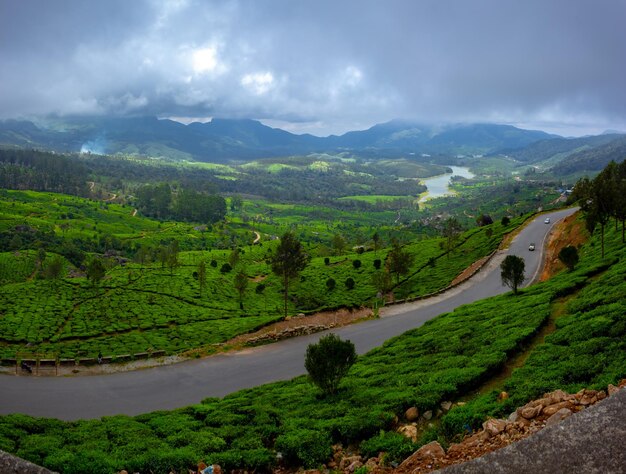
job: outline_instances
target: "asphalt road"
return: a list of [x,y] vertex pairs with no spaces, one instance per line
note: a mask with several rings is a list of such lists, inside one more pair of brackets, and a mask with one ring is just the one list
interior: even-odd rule
[[[279,380],[286,380],[305,373],[304,356],[307,345],[319,339],[323,332],[314,335],[290,339],[266,346],[148,369],[105,375],[69,377],[0,376],[0,414],[18,413],[69,420],[93,418],[119,414],[133,415],[159,410],[167,410],[197,403],[208,397],[220,397],[239,390]],[[535,278],[540,268],[545,240],[554,223],[575,211],[568,209],[537,217],[523,229],[507,250],[494,256],[489,264],[468,281],[444,294],[427,300],[384,308],[381,318],[333,330],[337,334],[352,341],[360,355],[380,345],[388,339],[418,326],[440,314],[448,312],[461,305],[508,291],[501,283],[499,265],[506,255],[512,254],[524,257],[528,282]],[[532,241],[537,245],[533,253],[527,248]],[[546,216],[551,218],[551,224],[543,224]]]

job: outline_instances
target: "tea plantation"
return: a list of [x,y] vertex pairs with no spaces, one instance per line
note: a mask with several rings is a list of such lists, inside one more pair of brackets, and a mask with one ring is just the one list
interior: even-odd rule
[[[605,259],[600,258],[596,235],[581,250],[581,260],[574,271],[561,273],[549,281],[520,291],[517,297],[510,293],[467,305],[393,339],[358,359],[334,396],[324,396],[303,376],[287,382],[270,384],[170,412],[157,412],[134,417],[119,416],[67,423],[55,420],[16,415],[0,417],[0,448],[63,473],[114,472],[123,469],[133,472],[179,472],[195,466],[199,459],[228,468],[267,470],[277,463],[277,451],[292,466],[316,467],[329,460],[334,442],[351,443],[367,456],[386,451],[388,461],[401,459],[421,444],[436,439],[446,444],[469,427],[476,427],[485,415],[504,414],[547,391],[561,388],[572,392],[584,387],[601,388],[626,376],[626,249],[618,233],[607,227]],[[530,358],[496,389],[450,411],[415,444],[394,432],[394,419],[411,406],[431,410],[444,400],[456,401],[501,372],[511,358],[525,349],[530,340],[547,324],[557,303],[567,299],[566,312],[556,320],[556,329],[531,349]],[[500,403],[495,395],[502,389],[509,391],[510,399]],[[64,286],[91,292],[81,283],[64,282]],[[124,280],[113,272],[112,281]],[[110,283],[107,292],[118,288]]]

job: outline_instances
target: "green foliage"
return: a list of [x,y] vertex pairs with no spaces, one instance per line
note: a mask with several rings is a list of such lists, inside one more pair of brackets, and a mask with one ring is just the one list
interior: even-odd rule
[[342,379],[347,373],[356,360],[356,353],[354,344],[347,340],[343,341],[336,335],[332,333],[321,338],[317,344],[310,344],[307,348],[305,359],[305,367],[313,383],[319,387],[326,394],[335,394]]
[[352,277],[348,277],[345,282],[345,286],[348,290],[352,290],[354,289],[356,284],[354,279]]
[[384,460],[387,464],[394,462],[400,462],[414,452],[417,448],[416,444],[406,437],[399,433],[382,431],[378,434],[362,442],[359,447],[362,454],[367,457],[373,457],[377,456],[382,452],[386,453]]
[[572,271],[578,263],[579,259],[578,251],[575,247],[571,246],[566,246],[559,251],[558,256],[559,260],[565,264],[570,271]]
[[332,442],[328,433],[303,428],[291,430],[289,433],[281,435],[276,439],[275,447],[277,451],[282,452],[285,459],[289,462],[296,465],[301,465],[307,468],[313,468],[317,467],[326,461],[332,453]]
[[523,258],[513,255],[508,255],[501,264],[501,278],[503,284],[510,287],[516,295],[517,294],[519,286],[526,280],[524,275],[525,265]]

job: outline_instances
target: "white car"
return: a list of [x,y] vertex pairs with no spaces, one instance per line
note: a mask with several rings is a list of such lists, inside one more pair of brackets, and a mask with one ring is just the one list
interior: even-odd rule
[[529,251],[534,251],[535,249],[535,245],[534,243],[530,243],[529,247],[528,248]]
[[544,221],[545,224],[550,224],[550,219],[548,216]]

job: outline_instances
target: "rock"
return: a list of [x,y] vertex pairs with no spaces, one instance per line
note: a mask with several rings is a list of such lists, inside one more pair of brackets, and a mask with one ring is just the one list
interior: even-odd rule
[[398,428],[397,432],[410,439],[414,442],[418,441],[417,440],[417,429],[415,426],[409,425],[405,425]]
[[548,419],[545,426],[547,427],[558,423],[564,419],[572,415],[572,411],[570,409],[566,408],[562,408],[556,412],[551,416]]
[[544,399],[542,400],[546,400],[550,403],[543,405],[544,407],[565,401],[571,399],[571,396],[562,390],[559,389],[544,395]]
[[432,410],[431,412],[430,410],[425,412],[424,411],[423,415],[422,415],[425,420],[431,420],[433,416]]
[[514,423],[517,421],[518,421],[519,415],[517,412],[518,411],[515,411],[511,413],[507,419],[509,422]]
[[411,407],[405,411],[405,418],[409,421],[414,421],[418,419],[419,417],[419,412],[417,408],[415,407]]
[[560,410],[564,408],[570,408],[572,403],[568,401],[564,401],[562,402],[551,405],[548,406],[543,409],[543,413],[547,416],[551,416],[558,412]]
[[626,379],[622,379],[618,384],[619,389],[620,388],[622,388],[626,387]]
[[429,460],[434,460],[439,459],[445,456],[445,452],[441,446],[437,441],[433,441],[418,449],[418,450],[409,457],[402,462],[398,468],[400,472],[404,471],[407,467],[420,461]]
[[353,456],[348,456],[342,459],[340,463],[339,464],[339,468],[340,470],[344,470],[349,466],[353,464],[356,461],[362,462],[362,460],[361,456],[355,455]]
[[441,409],[437,409],[436,412],[436,417],[442,417],[440,416],[444,413],[443,412]]
[[214,464],[213,467],[213,474],[222,474],[222,470],[220,465],[216,464]]
[[122,470],[117,473],[119,474],[127,474],[129,473],[125,470]]
[[452,406],[452,402],[448,401],[444,401],[442,402],[441,402],[440,406],[443,411],[446,412],[450,410]]
[[465,447],[463,444],[459,443],[451,443],[449,447],[447,453],[448,455],[453,456],[464,451]]
[[483,423],[483,429],[488,432],[492,437],[499,434],[505,430],[507,424],[505,420],[497,419],[489,419]]
[[504,391],[502,391],[498,396],[498,401],[502,401],[508,399],[509,397],[508,393]]
[[543,408],[542,405],[530,406],[527,405],[518,410],[519,414],[524,418],[528,420],[530,420],[536,418],[541,412]]
[[608,389],[608,395],[611,396],[619,391],[620,388],[615,386],[611,384],[609,384]]
[[363,466],[363,464],[362,462],[357,460],[358,461],[355,461],[348,466],[347,471],[351,473],[355,471],[357,469]]

